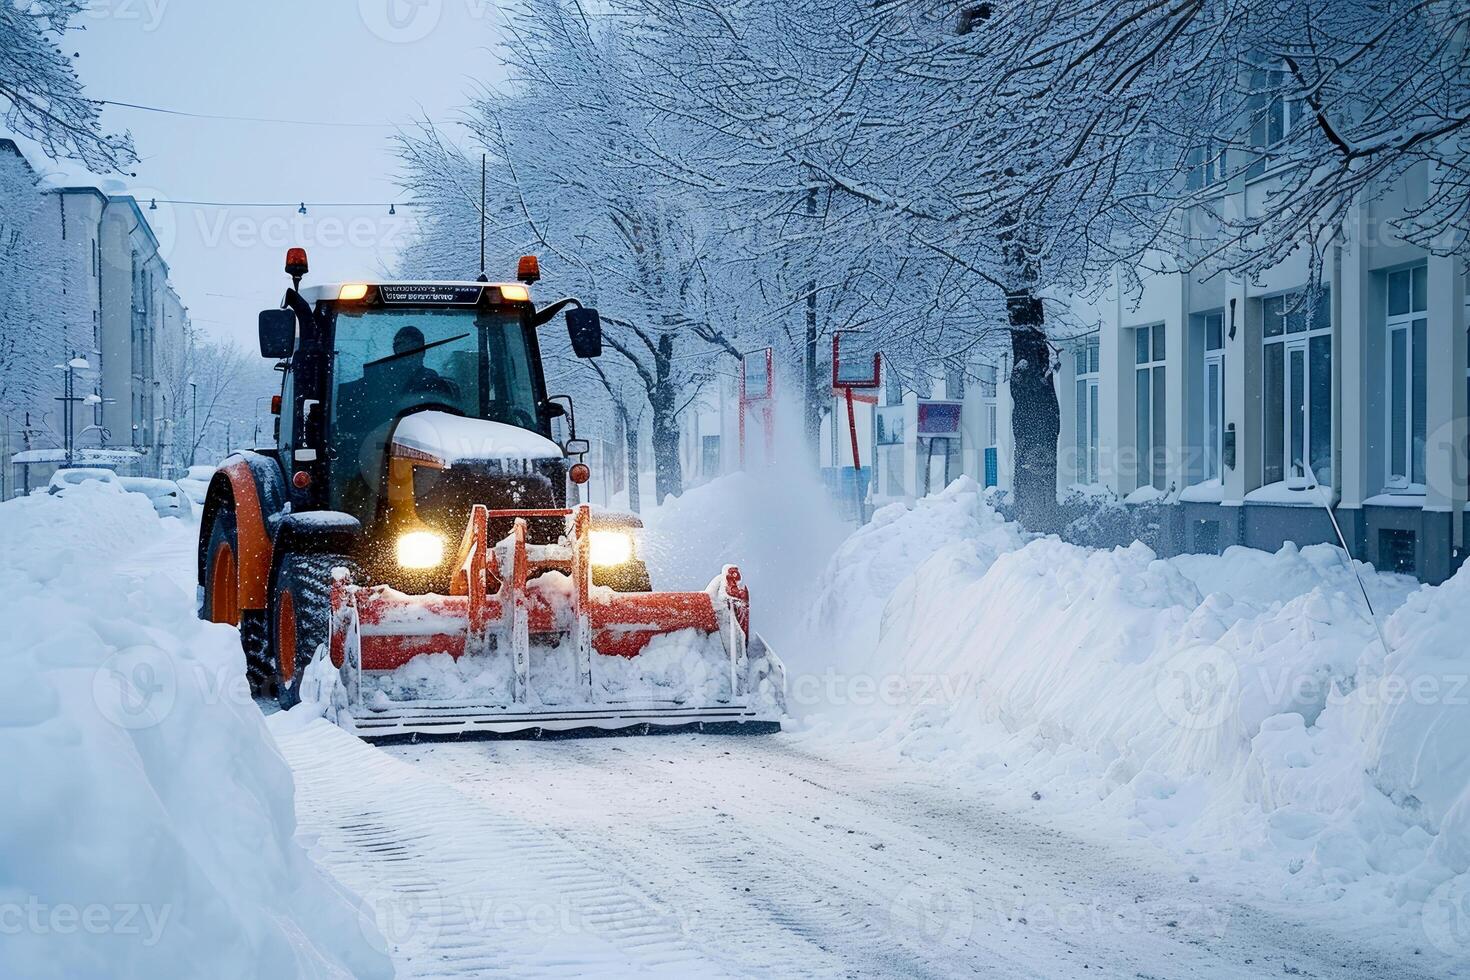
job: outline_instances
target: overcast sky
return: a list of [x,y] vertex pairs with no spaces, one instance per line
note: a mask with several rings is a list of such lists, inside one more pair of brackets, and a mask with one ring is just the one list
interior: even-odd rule
[[[501,30],[503,6],[480,0],[97,0],[67,42],[91,97],[204,114],[371,123],[379,126],[306,125],[202,119],[110,107],[104,116],[108,129],[131,129],[142,161],[128,183],[145,208],[156,197],[159,209],[145,212],[157,230],[175,284],[198,328],[232,336],[254,349],[256,312],[277,302],[287,282],[282,270],[284,249],[294,243],[308,248],[312,270],[308,282],[379,275],[414,227],[407,207],[390,218],[387,205],[402,198],[396,182],[398,163],[389,140],[395,128],[422,116],[451,122],[477,84],[502,78],[494,50]],[[268,208],[167,205],[162,201],[289,202],[287,207]],[[324,207],[313,202],[363,203],[368,206]],[[477,256],[466,256],[466,273],[474,273]],[[445,130],[461,140],[463,128],[451,125]],[[296,213],[303,200],[309,214]]]

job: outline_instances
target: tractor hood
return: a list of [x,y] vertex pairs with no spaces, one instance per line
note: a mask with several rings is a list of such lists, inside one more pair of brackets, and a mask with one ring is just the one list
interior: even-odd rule
[[513,464],[524,463],[528,469],[543,461],[564,459],[563,450],[555,442],[533,431],[501,422],[464,417],[438,411],[423,411],[406,416],[398,422],[392,437],[393,447],[409,450],[405,455],[423,455],[447,468],[472,464],[498,464],[494,469],[520,469]]

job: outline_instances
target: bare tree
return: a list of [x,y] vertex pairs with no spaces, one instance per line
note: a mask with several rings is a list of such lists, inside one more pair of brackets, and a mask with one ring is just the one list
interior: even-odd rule
[[[489,157],[487,225],[499,251],[538,251],[549,281],[598,305],[606,325],[604,344],[626,369],[596,375],[626,406],[635,390],[650,410],[658,500],[683,490],[679,422],[717,358],[738,353],[719,323],[696,313],[710,310],[708,268],[711,242],[707,227],[692,216],[677,190],[635,161],[642,139],[629,134],[653,132],[656,123],[623,97],[628,75],[615,33],[595,37],[585,11],[551,0],[544,0],[509,18],[513,41],[507,50],[513,80],[506,91],[484,92],[470,107],[467,120]],[[479,222],[479,161],[447,146],[430,127],[403,142],[408,184],[426,208],[428,225],[438,238],[463,249]],[[409,257],[421,267],[443,265],[447,258],[436,243]]]
[[[995,338],[999,302],[1010,353],[1018,510],[1027,522],[1045,527],[1054,504],[1057,414],[1051,342],[1075,331],[1046,297],[1097,288],[1117,273],[1134,286],[1139,267],[1177,271],[1204,263],[1242,275],[1265,269],[1297,248],[1325,249],[1353,205],[1420,167],[1431,175],[1429,193],[1397,230],[1404,238],[1441,253],[1466,249],[1469,102],[1466,39],[1470,10],[1450,0],[1365,4],[1351,0],[1290,0],[1277,4],[1207,4],[1192,0],[1046,0],[1024,3],[768,0],[714,6],[692,0],[621,0],[619,6],[647,66],[640,91],[647,102],[704,130],[708,142],[685,141],[682,156],[659,163],[755,211],[804,190],[832,195],[842,220],[833,241],[887,240],[899,262],[923,264],[884,313],[921,326],[901,347],[914,362],[941,352],[955,339],[961,347]],[[1259,173],[1272,177],[1267,205],[1242,216],[1221,208],[1218,183]]]
[[262,369],[252,372],[245,353],[231,341],[215,341],[191,334],[186,343],[187,372],[179,376],[178,393],[170,398],[176,423],[173,427],[180,464],[186,467],[197,462],[216,463],[240,443],[233,441],[234,425],[241,425],[242,442],[244,427],[253,416],[253,399],[270,390],[249,383],[253,374],[258,374]]
[[101,129],[101,104],[86,97],[69,57],[60,46],[71,19],[85,7],[84,0],[29,0],[0,4],[0,100],[5,104],[4,121],[12,130],[39,143],[49,156],[76,158],[96,173],[117,171],[137,160],[129,134],[104,134]]

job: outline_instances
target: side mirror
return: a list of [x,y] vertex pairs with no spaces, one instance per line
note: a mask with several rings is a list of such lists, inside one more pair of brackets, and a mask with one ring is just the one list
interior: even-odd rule
[[575,455],[580,456],[585,454],[590,451],[590,443],[587,439],[574,438],[569,440],[565,443],[564,450],[565,454],[569,456]]
[[579,358],[591,358],[600,356],[602,349],[602,331],[598,311],[593,308],[576,308],[567,310],[566,316],[569,337],[575,355]]
[[285,359],[290,357],[294,350],[296,327],[296,315],[291,309],[268,309],[260,312],[258,319],[259,343],[262,357],[272,359]]

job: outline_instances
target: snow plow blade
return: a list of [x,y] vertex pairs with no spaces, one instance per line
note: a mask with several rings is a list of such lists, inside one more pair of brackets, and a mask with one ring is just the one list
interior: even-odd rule
[[[592,583],[591,540],[595,519],[588,505],[556,510],[492,510],[475,504],[456,558],[450,595],[410,595],[384,585],[356,585],[345,568],[333,572],[328,658],[335,677],[329,709],[339,723],[366,738],[666,728],[693,726],[768,731],[778,727],[784,712],[784,666],[749,627],[749,595],[736,566],[726,566],[703,592],[618,592]],[[527,544],[528,520],[564,518],[566,532],[555,545]],[[502,541],[490,543],[488,527],[510,520],[512,531]]]

